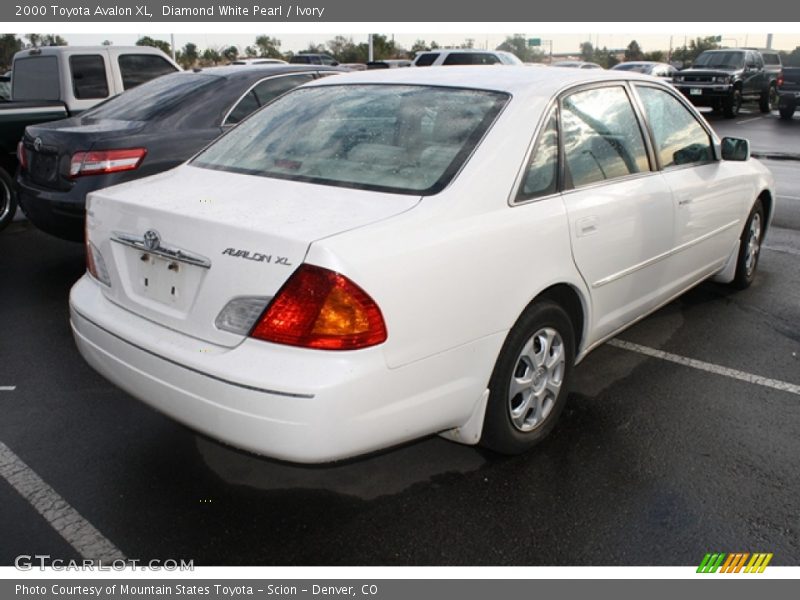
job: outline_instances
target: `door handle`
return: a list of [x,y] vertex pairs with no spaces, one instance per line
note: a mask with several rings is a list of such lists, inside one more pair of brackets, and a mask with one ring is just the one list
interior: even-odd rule
[[689,204],[693,202],[693,198],[689,196],[683,196],[678,199],[678,205],[680,206],[684,206]]
[[576,233],[577,237],[581,237],[592,234],[597,231],[596,218],[593,216],[589,217],[585,217],[580,219],[576,222]]

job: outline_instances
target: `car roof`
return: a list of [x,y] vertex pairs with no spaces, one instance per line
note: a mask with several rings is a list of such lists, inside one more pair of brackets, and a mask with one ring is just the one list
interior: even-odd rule
[[534,97],[551,97],[565,87],[576,84],[609,81],[632,80],[655,82],[654,78],[634,72],[620,71],[608,71],[601,69],[530,69],[519,66],[489,65],[491,66],[460,66],[430,67],[423,69],[387,69],[345,73],[334,78],[324,78],[306,85],[383,84],[421,85],[478,89],[506,92],[515,95]]
[[228,78],[238,78],[256,77],[266,75],[277,75],[283,73],[312,72],[323,71],[344,72],[344,70],[320,65],[294,64],[282,63],[266,63],[262,64],[228,65],[212,67],[196,68],[190,71],[194,73],[203,73]]

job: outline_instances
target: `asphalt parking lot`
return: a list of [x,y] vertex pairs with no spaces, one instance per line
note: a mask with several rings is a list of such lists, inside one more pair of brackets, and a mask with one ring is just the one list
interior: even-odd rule
[[209,565],[698,565],[705,552],[772,552],[774,565],[800,564],[800,182],[800,161],[785,159],[800,151],[800,114],[791,123],[745,111],[735,121],[707,115],[720,134],[748,137],[776,176],[780,205],[765,244],[755,285],[740,293],[710,282],[701,285],[592,353],[580,366],[567,409],[550,437],[526,457],[504,458],[435,438],[335,466],[299,467],[260,458],[228,448],[176,424],[111,386],[85,364],[75,349],[69,329],[67,299],[70,286],[84,271],[83,247],[44,235],[22,219],[0,235],[0,565],[11,565],[20,553],[73,560],[94,554],[142,560],[186,559]]

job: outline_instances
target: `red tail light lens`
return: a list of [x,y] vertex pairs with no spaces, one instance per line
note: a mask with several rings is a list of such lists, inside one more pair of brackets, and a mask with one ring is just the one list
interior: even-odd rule
[[380,309],[371,297],[354,283],[342,275],[320,267],[305,264],[300,266],[284,285],[272,301],[250,334],[254,338],[287,345],[333,350],[350,350],[370,347],[384,342],[387,337],[385,325]]
[[784,75],[782,71],[778,76],[777,79],[776,83],[777,87],[779,87],[783,86],[784,82]]
[[73,178],[81,176],[102,174],[133,170],[139,167],[147,152],[146,148],[136,148],[132,149],[105,150],[74,153],[71,159],[69,175]]
[[28,165],[27,162],[27,158],[23,141],[19,141],[17,147],[17,158],[19,163],[22,168],[27,169]]

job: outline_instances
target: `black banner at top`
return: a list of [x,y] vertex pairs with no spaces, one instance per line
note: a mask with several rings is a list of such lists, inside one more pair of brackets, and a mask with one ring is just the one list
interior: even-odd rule
[[[597,22],[636,22],[665,21],[718,22],[722,18],[729,23],[749,24],[774,21],[777,16],[774,10],[754,10],[753,2],[742,0],[725,0],[724,15],[720,14],[720,3],[699,3],[694,0],[671,0],[667,4],[650,0],[569,0],[565,2],[505,0],[480,1],[474,0],[453,0],[433,2],[429,0],[406,0],[391,2],[376,0],[303,0],[299,2],[276,0],[233,0],[220,2],[209,0],[17,0],[18,3],[1,3],[0,20],[6,23],[55,22],[279,22]],[[800,2],[782,3],[779,13],[782,23],[800,20]]]

